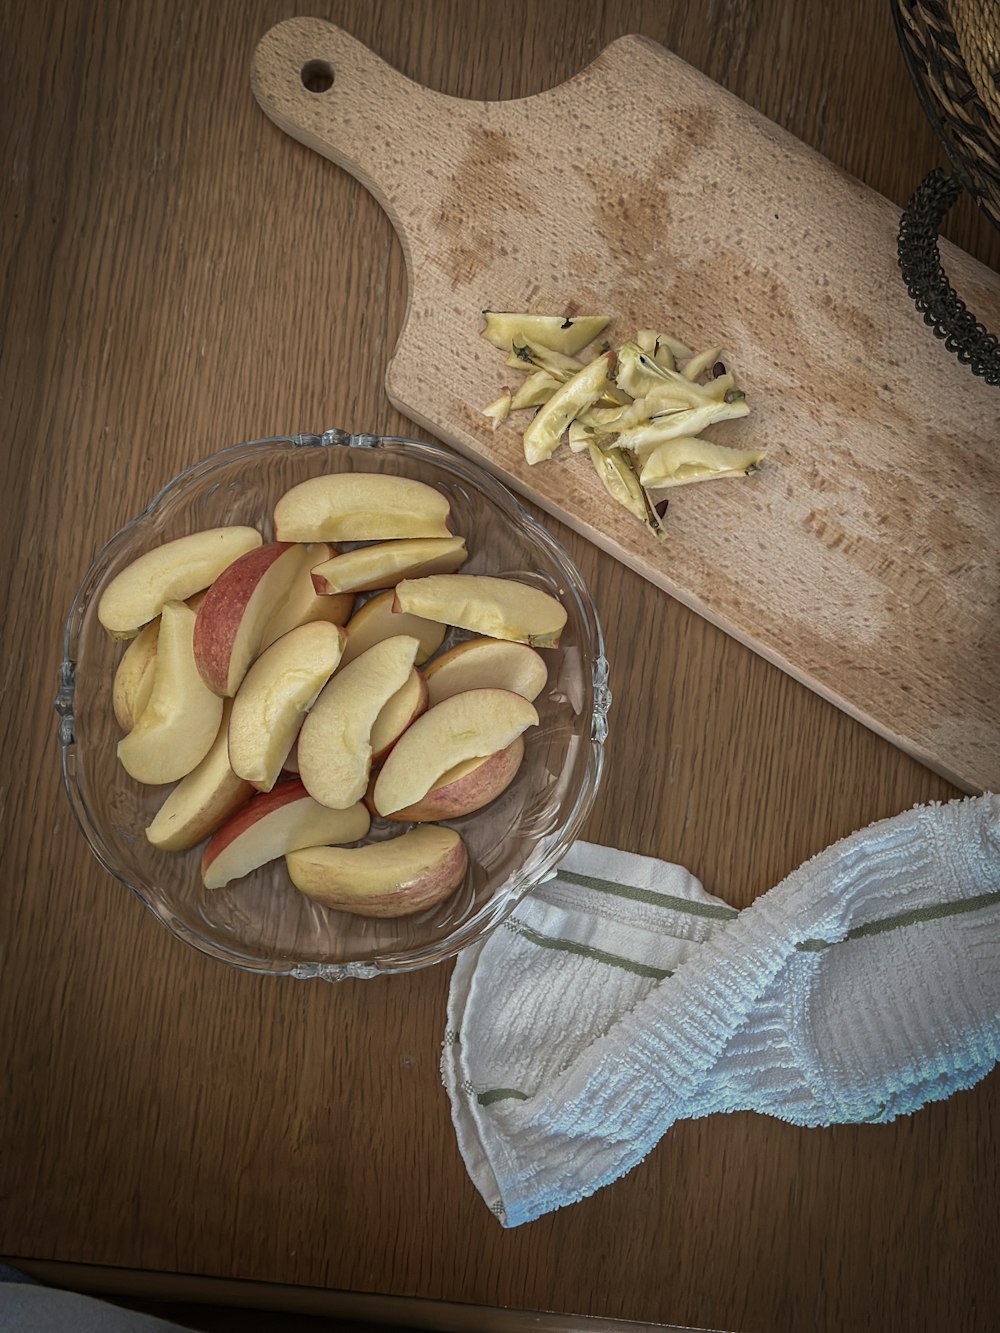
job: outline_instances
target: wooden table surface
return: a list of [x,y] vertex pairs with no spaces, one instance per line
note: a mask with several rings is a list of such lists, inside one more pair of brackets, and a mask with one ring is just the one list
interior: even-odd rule
[[[476,1195],[459,1158],[437,1067],[450,968],[338,986],[241,975],[179,944],[95,862],[75,826],[60,786],[52,705],[65,616],[81,574],[100,545],[185,464],[240,439],[332,427],[420,435],[386,400],[381,379],[405,310],[405,268],[389,222],[357,182],[281,134],[254,105],[247,76],[253,45],[272,24],[301,11],[333,19],[413,79],[455,95],[504,99],[558,84],[623,32],[652,36],[899,204],[942,154],[909,83],[886,5],[869,0],[739,0],[362,3],[349,0],[177,0],[169,5],[44,0],[3,12],[2,352],[5,599],[3,837],[0,1160],[0,1254],[145,1272],[187,1274],[739,1330],[992,1328],[1000,1292],[996,1259],[1000,1077],[891,1126],[802,1131],[750,1113],[677,1125],[633,1174],[578,1206],[504,1233]],[[914,804],[956,795],[947,784],[555,523],[589,582],[604,620],[614,695],[605,782],[584,836],[686,864],[714,892],[741,907],[838,836]],[[946,233],[993,268],[1000,264],[1000,236],[963,201]]]

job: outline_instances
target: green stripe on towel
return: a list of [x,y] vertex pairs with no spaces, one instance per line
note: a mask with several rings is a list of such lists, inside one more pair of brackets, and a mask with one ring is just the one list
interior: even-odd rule
[[560,869],[558,873],[559,879],[582,887],[700,917],[718,920],[729,920],[739,915],[738,910],[725,905],[696,902],[674,895],[665,894],[601,878]]
[[625,970],[637,975],[658,980],[664,979],[672,975],[672,971],[643,963],[565,938],[546,936],[515,920],[517,933],[530,942],[542,947],[567,952]]
[[795,946],[798,951],[818,952],[844,941],[872,936],[917,923],[938,920],[982,909],[1000,903],[1000,890],[961,900],[913,909],[851,928],[839,941],[825,941],[818,939],[808,939],[800,942]]
[[507,1099],[528,1100],[530,1095],[517,1089],[509,1088],[494,1088],[477,1095],[477,1102],[483,1106],[488,1106],[498,1101]]

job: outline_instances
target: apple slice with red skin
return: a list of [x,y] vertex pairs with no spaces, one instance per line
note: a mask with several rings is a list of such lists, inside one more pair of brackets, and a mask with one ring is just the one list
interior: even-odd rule
[[[421,799],[386,816],[393,821],[417,823],[436,822],[457,819],[481,810],[501,795],[515,778],[523,760],[524,752],[524,738],[519,736],[508,746],[485,757],[466,760],[444,774]],[[366,793],[366,804],[371,812],[374,808],[372,797]]]
[[196,615],[183,601],[168,601],[163,607],[149,699],[131,731],[118,743],[117,754],[124,768],[136,781],[154,785],[178,781],[200,764],[216,739],[222,718],[223,701],[205,685],[197,669],[192,647]]
[[210,839],[202,855],[201,872],[206,889],[218,889],[297,848],[359,841],[367,835],[370,824],[368,812],[361,803],[345,810],[335,811],[320,805],[311,798],[300,781],[294,779],[276,786],[272,791],[252,796]]
[[298,546],[299,564],[285,598],[278,606],[268,621],[261,636],[260,651],[264,650],[284,634],[301,625],[324,619],[335,625],[344,625],[351,615],[355,599],[353,593],[337,595],[321,595],[316,592],[311,575],[313,565],[336,556],[336,548],[327,543],[313,543]]
[[102,593],[98,606],[98,620],[115,638],[132,638],[140,628],[159,615],[166,601],[182,601],[210,585],[234,560],[262,544],[261,534],[251,527],[229,526],[205,530],[163,543],[140,556],[112,579]]
[[192,848],[209,836],[254,793],[253,787],[233,773],[228,756],[228,727],[232,701],[225,700],[223,715],[215,742],[202,762],[176,785],[146,830],[146,837],[152,845],[166,851],[183,851]]
[[512,579],[489,576],[452,573],[403,580],[397,584],[393,610],[414,614],[495,638],[520,642],[536,648],[556,648],[567,619],[566,610],[555,597],[531,585]]
[[240,557],[215,580],[198,610],[194,644],[199,671],[208,686],[222,697],[233,697],[252,663],[260,652],[263,635],[269,621],[287,598],[302,557],[299,547],[285,543],[269,543]]
[[319,620],[289,631],[262,653],[252,665],[235,697],[229,732],[230,761],[235,772],[264,792],[274,785],[305,718],[338,665],[346,638],[344,628]]
[[317,564],[312,571],[313,586],[318,594],[371,591],[393,587],[400,579],[455,571],[465,563],[468,555],[464,539],[459,537],[387,541],[357,548]]
[[301,891],[327,907],[363,916],[387,918],[411,915],[441,903],[464,881],[469,859],[462,839],[454,830],[426,824],[392,839],[355,848],[320,846],[287,853],[286,864],[293,883]]
[[414,664],[419,666],[430,658],[440,647],[448,628],[442,623],[393,611],[394,591],[390,589],[367,600],[352,616],[346,624],[348,639],[342,662],[342,668],[379,641],[399,635],[415,637],[420,644]]
[[131,731],[149,699],[152,687],[160,621],[158,617],[142,628],[128,644],[115,672],[113,687],[113,709],[117,722],[124,732]]
[[322,804],[342,809],[360,800],[366,790],[372,759],[371,732],[384,706],[405,684],[413,668],[418,643],[414,638],[399,636],[380,642],[331,677],[302,724],[297,751],[300,777],[309,793]]
[[530,701],[534,700],[544,687],[547,679],[547,666],[541,654],[523,643],[487,637],[463,641],[426,665],[424,672],[428,687],[430,705],[434,706],[446,698],[469,689],[494,687],[512,690]]
[[374,785],[372,796],[375,808],[384,817],[416,804],[451,770],[470,759],[484,758],[508,747],[530,726],[537,725],[538,715],[532,704],[514,692],[500,689],[476,689],[446,699],[417,718],[397,742],[384,762]]
[[403,538],[448,537],[449,501],[443,493],[420,481],[387,474],[358,472],[325,475],[309,479],[293,487],[280,498],[273,511],[276,540],[302,542],[325,541],[361,542]]

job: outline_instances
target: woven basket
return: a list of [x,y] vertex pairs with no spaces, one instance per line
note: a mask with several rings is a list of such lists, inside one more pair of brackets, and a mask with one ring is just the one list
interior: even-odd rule
[[968,310],[948,282],[941,266],[936,236],[945,215],[966,188],[992,223],[1000,228],[1000,0],[890,0],[901,47],[925,111],[950,156],[953,174],[933,170],[917,189],[904,212],[899,235],[899,261],[908,289],[925,321],[959,359],[989,383],[1000,385],[1000,346]]

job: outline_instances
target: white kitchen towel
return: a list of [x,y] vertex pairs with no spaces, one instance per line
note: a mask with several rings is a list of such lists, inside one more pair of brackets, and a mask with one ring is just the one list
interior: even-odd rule
[[676,1120],[738,1110],[759,1111],[802,1126],[888,1121],[974,1084],[995,1065],[1000,1051],[1000,796],[990,795],[920,808],[861,830],[814,857],[742,912],[725,905],[679,865],[581,842],[572,848],[554,878],[521,902],[511,917],[483,943],[460,954],[452,975],[442,1065],[460,1149],[476,1188],[503,1225],[514,1227],[592,1193],[637,1166]]

